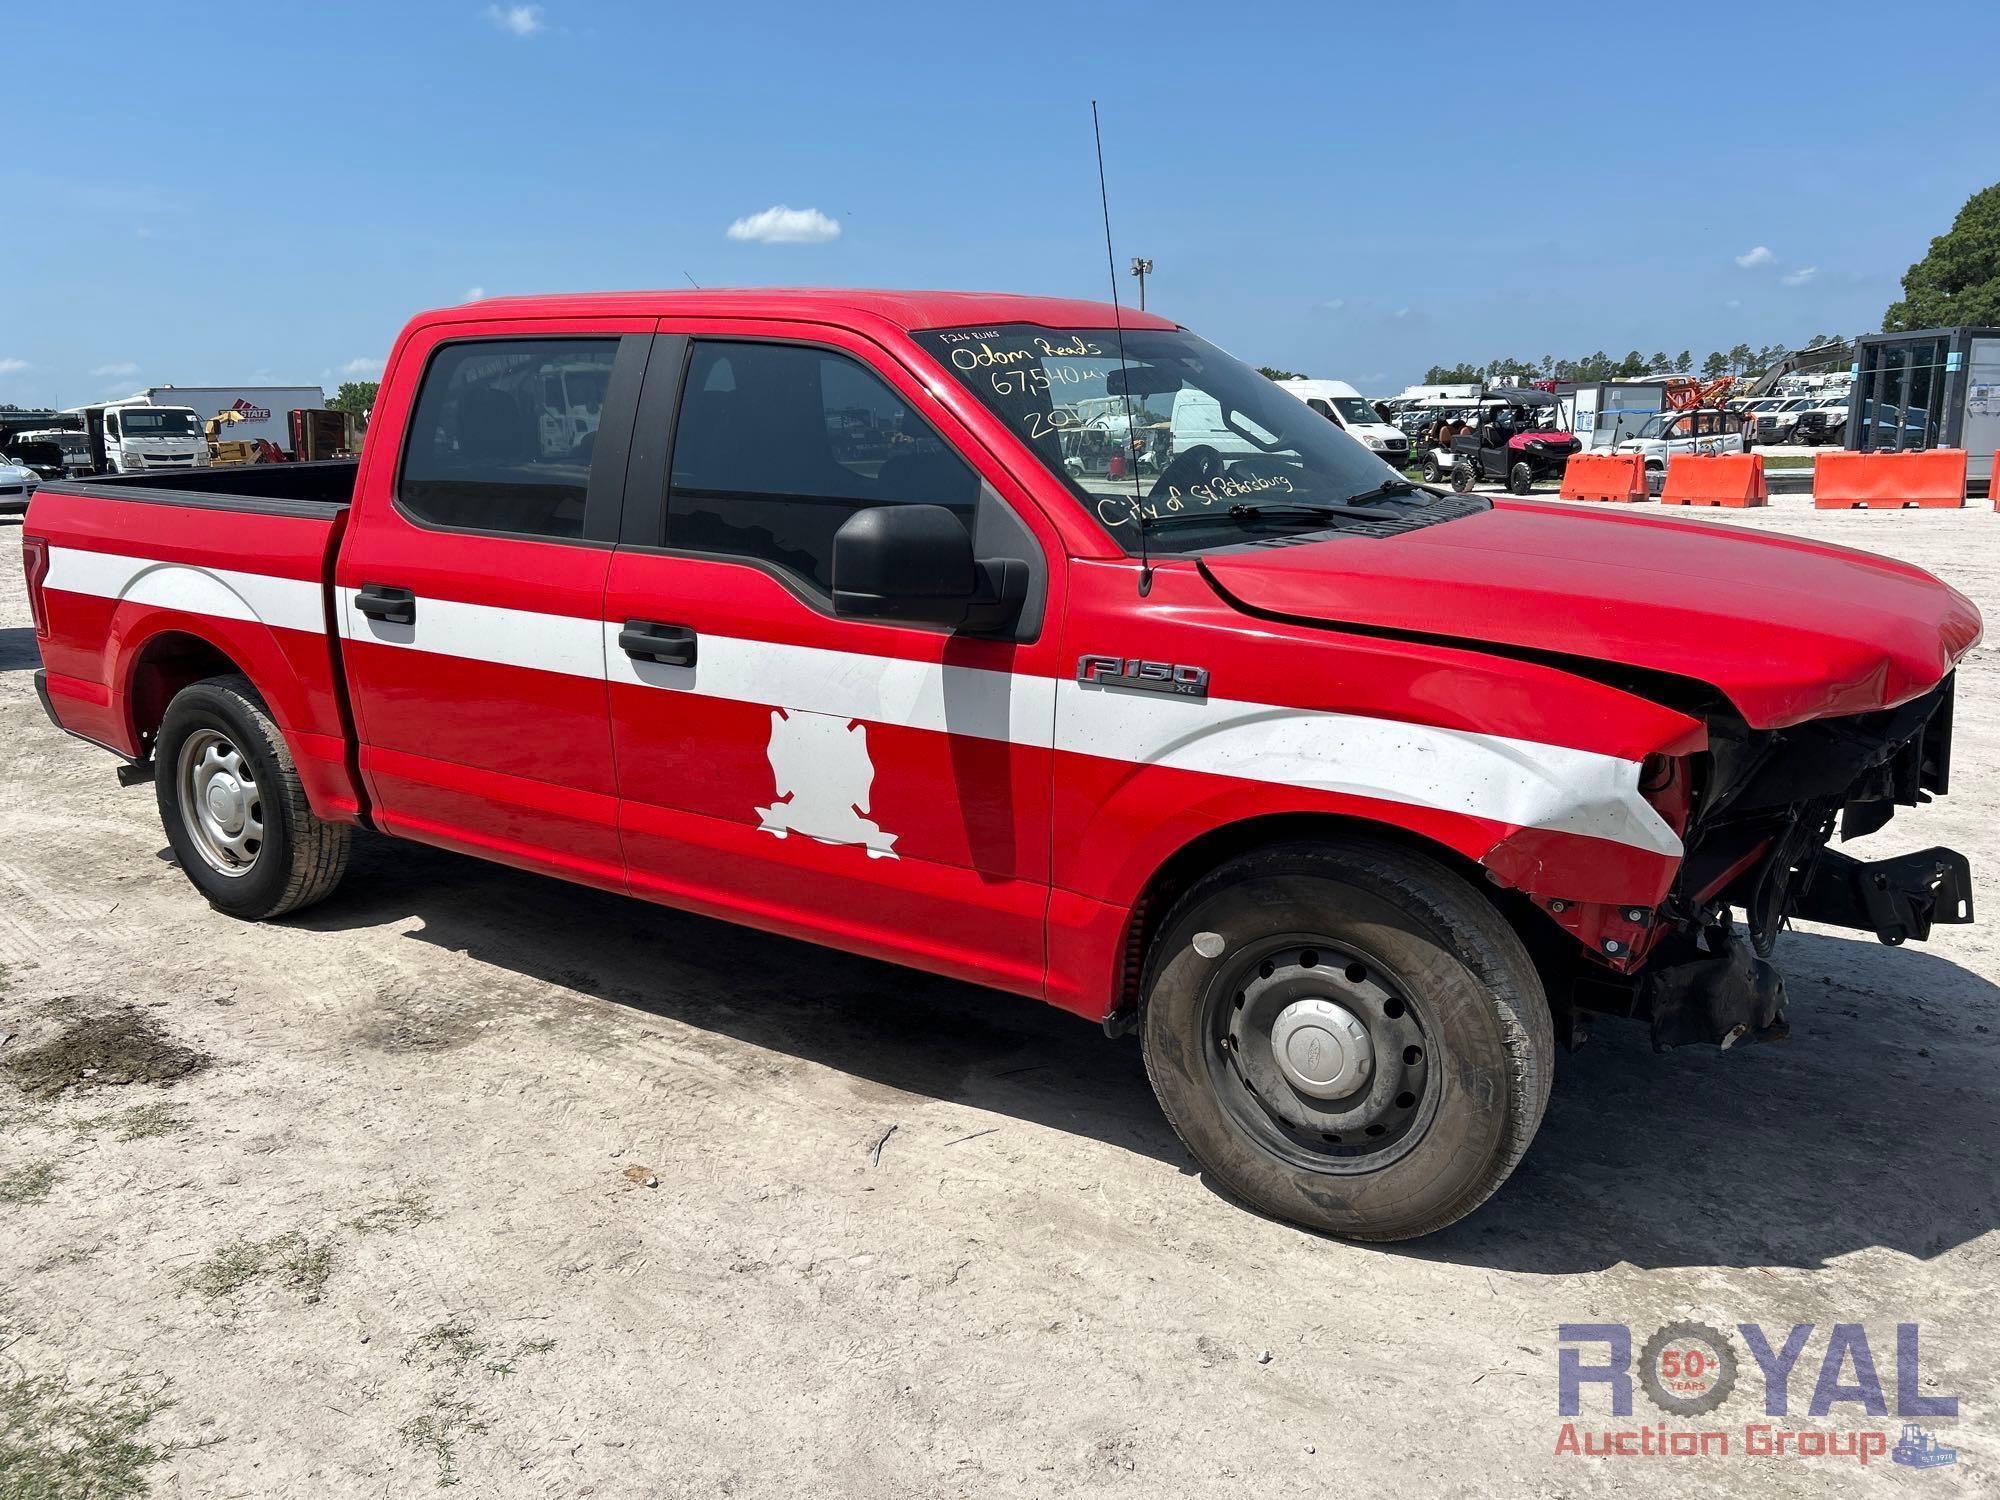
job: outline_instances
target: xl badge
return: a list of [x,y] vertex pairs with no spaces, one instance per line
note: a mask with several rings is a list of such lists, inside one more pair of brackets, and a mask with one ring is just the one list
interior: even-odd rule
[[1160,693],[1203,701],[1208,697],[1208,669],[1193,666],[1104,655],[1084,655],[1079,658],[1077,680],[1082,684]]

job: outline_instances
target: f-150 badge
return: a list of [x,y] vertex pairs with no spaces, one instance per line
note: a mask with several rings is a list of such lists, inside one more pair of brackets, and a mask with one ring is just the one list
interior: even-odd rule
[[1209,672],[1204,667],[1103,655],[1082,655],[1078,661],[1077,678],[1080,684],[1153,692],[1205,701],[1208,695]]
[[867,748],[866,727],[859,721],[809,711],[776,709],[772,714],[768,757],[774,777],[775,797],[772,806],[757,808],[761,829],[783,839],[795,831],[827,844],[863,846],[871,858],[898,858],[892,847],[896,838],[867,817],[875,771]]

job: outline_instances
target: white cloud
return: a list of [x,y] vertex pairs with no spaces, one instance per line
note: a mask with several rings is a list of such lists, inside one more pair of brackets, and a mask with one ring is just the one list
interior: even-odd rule
[[0,358],[0,375],[15,374],[30,368],[29,362],[18,358],[6,357],[8,358]]
[[486,289],[482,286],[474,286],[467,289],[464,300],[468,302],[482,300],[486,295]]
[[142,225],[135,228],[135,237],[142,240],[151,239],[154,234],[154,230],[150,226]]
[[377,358],[355,358],[340,367],[339,373],[350,378],[365,380],[378,379],[384,370],[384,360]]
[[1740,268],[1751,269],[1770,264],[1775,258],[1772,251],[1766,246],[1759,244],[1747,251],[1734,257],[1735,262]]
[[770,244],[787,243],[815,244],[828,242],[839,237],[841,230],[839,222],[812,208],[796,210],[780,205],[734,221],[727,230],[728,239]]
[[1731,310],[1739,309],[1742,305],[1741,300],[1732,298],[1727,300],[1724,304],[1725,308]]
[[1346,305],[1344,299],[1335,298],[1318,303],[1319,309],[1330,312],[1340,312]]
[[540,5],[523,4],[506,6],[489,5],[484,13],[487,20],[497,28],[517,38],[529,38],[544,29],[543,11]]
[[99,377],[128,378],[138,375],[140,367],[137,363],[129,361],[119,361],[98,366],[91,371],[92,375]]
[[1395,319],[1400,320],[1410,318],[1412,311],[1411,307],[1405,306],[1397,309],[1392,315]]
[[1804,286],[1810,283],[1818,273],[1818,267],[1806,266],[1784,274],[1780,279],[1782,284],[1788,287]]

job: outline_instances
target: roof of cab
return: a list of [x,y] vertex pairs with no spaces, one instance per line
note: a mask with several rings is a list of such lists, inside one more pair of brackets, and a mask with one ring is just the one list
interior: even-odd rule
[[1126,308],[1116,313],[1109,302],[998,293],[859,289],[757,288],[718,288],[714,289],[557,294],[483,299],[436,311],[425,321],[457,321],[476,317],[661,316],[774,317],[839,324],[860,316],[873,316],[905,331],[990,324],[1024,323],[1053,328],[1111,328],[1120,316],[1125,327],[1169,330],[1179,326],[1168,319]]

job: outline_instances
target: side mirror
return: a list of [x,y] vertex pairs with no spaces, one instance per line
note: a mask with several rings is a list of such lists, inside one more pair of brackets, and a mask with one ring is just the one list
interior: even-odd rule
[[851,515],[835,533],[832,558],[833,611],[843,617],[932,624],[984,632],[1005,628],[1018,617],[1027,594],[1027,563],[1014,559],[976,560],[967,529],[950,510],[936,505],[900,504],[866,508]]

